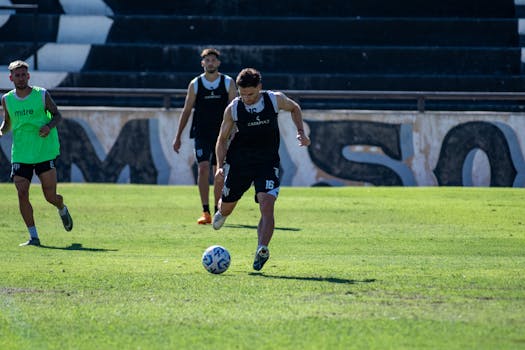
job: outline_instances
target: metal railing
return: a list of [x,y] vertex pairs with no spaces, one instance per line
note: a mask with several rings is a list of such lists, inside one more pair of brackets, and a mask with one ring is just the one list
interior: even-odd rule
[[425,111],[426,100],[437,100],[446,101],[450,100],[463,101],[525,101],[525,92],[462,92],[452,91],[448,92],[436,91],[352,91],[336,90],[332,91],[314,90],[310,91],[288,90],[289,96],[296,96],[300,99],[312,99],[316,98],[327,99],[359,99],[378,100],[382,99],[387,100],[415,100],[417,103],[417,110],[422,113]]
[[[282,90],[289,96],[299,102],[317,100],[325,101],[344,100],[398,100],[415,101],[414,107],[420,112],[426,112],[426,102],[431,100],[438,101],[470,101],[474,102],[485,101],[525,101],[525,92],[458,92],[452,91],[448,92],[434,91],[366,91],[358,90],[354,91],[340,90]],[[162,107],[167,109],[171,108],[173,99],[185,98],[187,89],[165,89],[143,88],[134,89],[124,88],[107,88],[57,87],[49,89],[53,96],[60,97],[125,97],[148,98],[160,98],[162,102]],[[32,29],[34,34],[33,42],[34,48],[34,65],[33,69],[38,70],[38,4],[14,4],[12,5],[0,5],[0,10],[30,10],[33,15]],[[3,94],[6,90],[0,89]]]
[[[522,101],[525,105],[525,92],[452,92],[430,91],[357,91],[335,90],[282,90],[288,96],[299,102],[309,100],[413,100],[415,108],[420,112],[425,112],[426,101],[434,100],[451,101],[449,100],[462,101]],[[94,88],[59,87],[50,89],[49,90],[54,97],[132,97],[142,98],[146,97],[161,98],[163,102],[161,107],[169,109],[174,98],[185,98],[187,91],[186,89],[141,89],[113,88]]]

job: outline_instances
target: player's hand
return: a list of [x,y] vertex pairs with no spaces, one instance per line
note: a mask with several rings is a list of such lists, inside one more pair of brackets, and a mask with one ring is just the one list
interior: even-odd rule
[[50,127],[46,124],[47,125],[42,126],[39,131],[39,136],[43,137],[47,137],[49,135],[50,131]]
[[175,139],[173,142],[173,148],[176,153],[180,153],[179,152],[181,145],[181,140],[179,139]]
[[304,131],[299,131],[296,137],[299,142],[299,145],[302,146],[309,146],[311,142],[309,138],[304,134]]
[[224,169],[222,168],[217,168],[215,175],[215,177],[225,178],[224,177]]

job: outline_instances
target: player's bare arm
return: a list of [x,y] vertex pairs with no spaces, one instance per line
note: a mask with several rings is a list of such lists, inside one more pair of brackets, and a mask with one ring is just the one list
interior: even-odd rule
[[50,121],[46,124],[41,127],[38,134],[42,137],[47,137],[51,129],[57,126],[62,119],[62,117],[55,102],[50,95],[46,90],[45,95],[45,106],[46,110],[50,112],[52,117]]
[[304,128],[302,115],[302,111],[299,105],[294,101],[281,92],[277,92],[276,95],[279,109],[285,110],[291,113],[292,120],[297,130],[297,135],[296,137],[298,141],[300,146],[309,146],[311,142],[304,132]]
[[196,96],[194,90],[193,85],[191,81],[188,87],[184,105],[180,118],[177,132],[175,137],[173,141],[173,148],[176,153],[180,153],[179,152],[181,145],[181,138],[183,131],[185,128],[191,115],[192,110],[194,106],[196,100]]
[[225,176],[222,168],[226,155],[228,148],[229,140],[234,124],[231,110],[232,106],[230,104],[225,110],[219,134],[217,140],[216,146],[217,168],[216,176]]
[[4,97],[2,97],[1,102],[4,113],[4,119],[1,125],[0,126],[0,137],[9,131],[11,127],[10,117],[6,107],[5,106]]
[[228,94],[228,103],[230,103],[236,96],[237,98],[237,89],[236,85],[234,81],[233,80],[230,84]]

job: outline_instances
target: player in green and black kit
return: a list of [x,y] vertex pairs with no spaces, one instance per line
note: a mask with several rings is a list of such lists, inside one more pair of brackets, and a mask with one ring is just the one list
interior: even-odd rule
[[30,77],[27,62],[17,60],[9,64],[10,78],[16,88],[2,96],[1,102],[4,112],[4,120],[0,127],[0,137],[12,129],[12,138],[11,161],[12,165],[11,178],[14,182],[18,193],[19,207],[22,217],[28,229],[30,237],[28,241],[20,245],[40,246],[40,241],[34,221],[33,209],[29,199],[29,189],[34,171],[40,180],[45,199],[57,208],[65,229],[69,232],[73,226],[73,222],[62,196],[56,192],[57,186],[57,176],[55,166],[55,160],[59,154],[60,147],[56,126],[62,118],[55,103],[46,89],[28,85]]

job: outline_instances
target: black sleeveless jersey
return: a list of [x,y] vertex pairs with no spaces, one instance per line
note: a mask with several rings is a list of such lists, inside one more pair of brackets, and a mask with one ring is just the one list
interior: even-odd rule
[[224,110],[228,104],[228,93],[225,82],[225,76],[221,74],[219,84],[217,88],[213,90],[206,89],[202,81],[203,77],[202,76],[198,78],[198,87],[194,109],[192,124],[190,135],[191,138],[215,138],[218,136],[223,117]]
[[274,109],[271,99],[266,92],[261,92],[264,99],[264,107],[262,111],[258,112],[247,112],[245,105],[240,98],[237,105],[237,118],[236,125],[238,130],[235,134],[228,149],[226,157],[226,161],[231,164],[238,163],[255,165],[270,162],[276,164],[280,161],[279,154],[280,136],[278,124],[278,114]]

